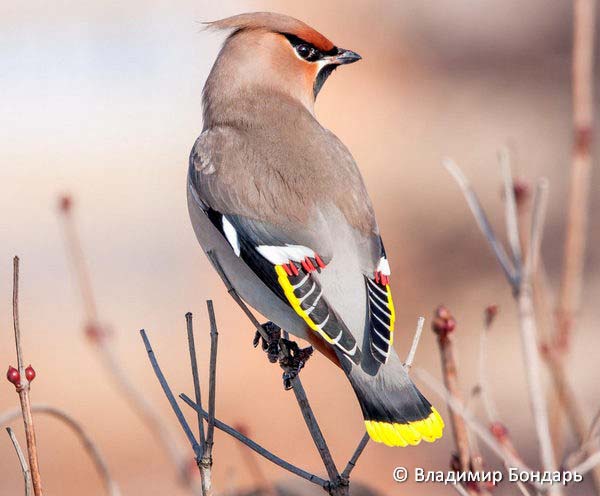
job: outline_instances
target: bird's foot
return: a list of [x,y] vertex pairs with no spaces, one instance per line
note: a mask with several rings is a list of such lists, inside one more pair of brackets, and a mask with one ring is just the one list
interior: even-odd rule
[[284,338],[280,338],[279,343],[280,352],[279,361],[280,366],[284,370],[283,379],[284,389],[288,390],[292,388],[292,380],[297,377],[300,371],[308,360],[312,355],[314,350],[311,345],[305,348],[300,348],[296,342]]
[[258,330],[254,336],[253,345],[256,348],[260,342],[261,343],[261,347],[267,354],[268,358],[271,363],[275,363],[279,360],[280,350],[281,328],[272,322],[268,322],[262,325],[262,326],[268,338],[264,338]]

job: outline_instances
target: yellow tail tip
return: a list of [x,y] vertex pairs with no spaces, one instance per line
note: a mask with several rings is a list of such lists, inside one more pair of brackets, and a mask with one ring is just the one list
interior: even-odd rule
[[423,440],[427,442],[433,442],[443,436],[444,422],[437,410],[432,407],[432,412],[427,418],[403,424],[369,420],[365,420],[366,429],[370,437],[376,442],[384,443],[388,446],[398,446],[405,447],[409,445],[416,446]]

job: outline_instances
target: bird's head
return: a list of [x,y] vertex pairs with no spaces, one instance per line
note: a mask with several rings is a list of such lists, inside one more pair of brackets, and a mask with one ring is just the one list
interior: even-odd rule
[[220,100],[244,91],[248,92],[254,89],[262,89],[285,94],[298,100],[312,112],[315,99],[329,75],[339,66],[352,63],[361,59],[360,55],[350,50],[339,48],[324,36],[303,22],[285,15],[265,12],[243,14],[208,23],[208,28],[232,30],[214,65],[205,88],[205,103],[211,104],[210,100]]

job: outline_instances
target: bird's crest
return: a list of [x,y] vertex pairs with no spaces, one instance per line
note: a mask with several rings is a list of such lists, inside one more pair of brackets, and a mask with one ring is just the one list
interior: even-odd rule
[[226,30],[229,29],[237,31],[248,30],[256,30],[261,29],[278,33],[293,35],[311,44],[321,51],[326,52],[334,48],[334,44],[328,39],[320,33],[301,21],[289,16],[281,14],[268,12],[242,13],[241,14],[216,21],[205,23],[208,29]]

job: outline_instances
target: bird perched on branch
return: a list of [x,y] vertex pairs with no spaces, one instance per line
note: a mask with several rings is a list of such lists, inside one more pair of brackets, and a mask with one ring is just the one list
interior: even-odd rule
[[[210,28],[230,31],[205,84],[203,95],[204,127],[191,152],[188,181],[188,202],[192,223],[199,242],[242,299],[274,323],[264,327],[272,338],[266,347],[277,348],[280,327],[309,342],[345,372],[355,392],[363,412],[367,431],[373,440],[394,446],[416,445],[422,440],[431,442],[442,436],[443,420],[412,382],[393,348],[395,312],[389,283],[390,268],[368,193],[354,159],[344,144],[315,118],[314,101],[326,80],[336,68],[362,59],[356,52],[336,47],[329,39],[299,20],[275,13],[248,13],[209,23]],[[296,363],[298,370],[309,354]]]

